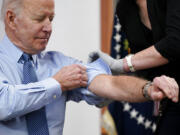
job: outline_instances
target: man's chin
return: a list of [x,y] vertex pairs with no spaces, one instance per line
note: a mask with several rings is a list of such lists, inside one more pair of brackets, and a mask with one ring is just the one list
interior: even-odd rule
[[37,54],[45,50],[46,49],[46,45],[42,45],[42,44],[38,47],[40,48],[36,48],[36,54]]
[[39,46],[41,50],[42,48],[42,50],[46,49],[46,47],[48,43],[48,41],[46,42],[41,42]]
[[44,46],[40,48],[39,51],[40,52],[45,50],[46,48],[46,46]]

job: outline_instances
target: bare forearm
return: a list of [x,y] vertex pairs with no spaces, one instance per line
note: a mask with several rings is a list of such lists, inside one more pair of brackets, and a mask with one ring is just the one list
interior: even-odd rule
[[[162,56],[161,55],[154,47],[155,46],[152,46],[148,48],[135,54],[132,58],[131,60],[132,64],[136,71],[137,70],[141,70],[150,68],[160,66],[168,63],[168,60]],[[124,67],[125,71],[129,71],[127,64],[127,63],[124,59]]]
[[89,88],[91,91],[99,96],[100,96],[116,100],[122,101],[135,102],[139,102],[146,101],[146,100],[143,96],[142,92],[142,88],[145,84],[147,81],[145,80],[130,76],[114,76],[100,75],[95,78],[90,85]]

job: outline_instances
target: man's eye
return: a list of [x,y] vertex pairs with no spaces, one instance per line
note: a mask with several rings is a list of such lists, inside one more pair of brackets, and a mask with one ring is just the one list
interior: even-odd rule
[[52,17],[51,17],[48,19],[52,22],[54,18],[54,16]]

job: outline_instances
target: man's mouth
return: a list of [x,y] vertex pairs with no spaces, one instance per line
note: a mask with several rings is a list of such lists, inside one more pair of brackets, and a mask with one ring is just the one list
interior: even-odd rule
[[41,38],[35,38],[43,41],[46,41],[46,43],[49,39],[49,37],[45,37]]

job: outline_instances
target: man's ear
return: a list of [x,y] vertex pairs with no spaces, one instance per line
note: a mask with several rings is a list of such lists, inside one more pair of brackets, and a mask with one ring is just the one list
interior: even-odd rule
[[11,10],[8,10],[6,13],[6,21],[9,27],[14,30],[16,27],[16,23],[15,22],[16,18],[16,14]]

